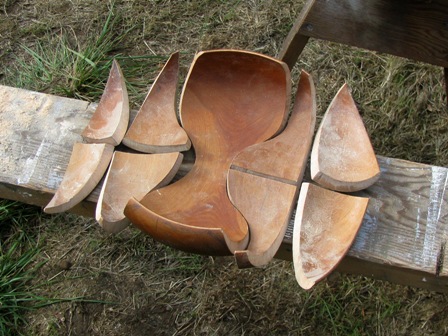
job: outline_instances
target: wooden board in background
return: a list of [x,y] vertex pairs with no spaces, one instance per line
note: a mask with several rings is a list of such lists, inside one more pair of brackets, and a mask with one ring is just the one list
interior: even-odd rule
[[337,1],[317,0],[308,0],[285,41],[278,57],[283,60],[292,68],[306,43],[308,37],[317,38],[390,54],[445,67],[448,67],[448,1],[442,0],[423,1],[419,0],[341,0]]

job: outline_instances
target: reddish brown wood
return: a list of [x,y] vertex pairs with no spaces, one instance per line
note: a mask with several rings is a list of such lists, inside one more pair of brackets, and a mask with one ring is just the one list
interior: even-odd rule
[[183,156],[179,153],[147,154],[143,154],[129,153],[117,151],[114,154],[108,171],[103,183],[96,209],[96,219],[105,231],[112,233],[116,233],[126,228],[130,222],[124,215],[123,211],[128,201],[133,197],[140,199],[149,192],[155,188],[161,187],[166,185],[172,180],[180,166]]
[[121,142],[128,126],[129,118],[129,106],[127,90],[123,74],[117,61],[114,59],[105,89],[97,108],[90,121],[82,133],[83,138],[88,142],[95,143],[108,143],[115,146]]
[[75,143],[69,163],[63,179],[51,201],[43,210],[48,213],[54,213],[63,212],[68,210],[80,202],[90,194],[95,188],[105,173],[113,154],[114,147],[109,144],[91,144]]
[[191,143],[186,133],[180,126],[177,120],[176,113],[176,96],[178,80],[179,60],[179,52],[172,55],[154,82],[150,90],[137,115],[126,134],[123,140],[124,145],[144,153],[157,153],[187,151],[190,147]]
[[297,185],[300,185],[306,165],[314,131],[316,108],[314,85],[310,76],[303,71],[298,85],[294,107],[285,130],[274,138],[265,142],[248,147],[235,157],[228,175],[228,191],[231,201],[248,222],[250,230],[250,241],[246,250],[234,252],[239,267],[261,266],[266,264],[273,258],[281,243],[286,230],[293,207],[297,200],[296,195]]
[[346,192],[362,190],[370,186],[378,180],[380,172],[379,166],[373,148],[359,112],[346,84],[344,84],[331,103],[323,119],[316,135],[311,156],[311,176],[314,181],[327,188],[338,191]]
[[301,188],[294,225],[293,242],[293,260],[296,278],[301,288],[308,289],[332,271],[343,258],[352,244],[362,222],[368,203],[368,198],[356,197],[333,192],[308,183],[303,183]]
[[278,133],[285,124],[289,104],[290,86],[289,70],[285,64],[272,58],[255,53],[229,50],[221,50],[198,53],[189,72],[181,100],[181,117],[182,123],[193,144],[196,154],[196,161],[191,171],[181,180],[164,188],[155,190],[143,198],[141,202],[131,201],[125,209],[125,213],[133,223],[157,239],[177,248],[193,252],[207,254],[227,254],[246,248],[248,240],[248,225],[243,216],[234,208],[227,195],[226,183],[228,170],[235,155],[248,146],[264,141]]
[[232,202],[248,222],[250,233],[250,238],[248,246],[244,249],[235,251],[234,254],[239,268],[244,268],[265,265],[271,261],[280,246],[295,204],[296,196],[297,186],[281,182],[276,180],[255,175],[231,169],[228,176],[229,180],[229,194]]
[[245,149],[236,156],[232,162],[232,168],[265,175],[292,183],[296,183],[300,181],[303,175],[303,161],[307,159],[311,138],[314,133],[316,108],[315,93],[315,87],[311,76],[307,72],[302,71],[297,88],[295,102],[287,126],[278,136],[265,142],[251,146]]

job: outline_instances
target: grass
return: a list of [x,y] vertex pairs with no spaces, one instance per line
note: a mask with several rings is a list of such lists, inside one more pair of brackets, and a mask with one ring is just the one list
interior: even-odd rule
[[37,215],[38,211],[35,207],[30,207],[18,202],[0,200],[0,221],[1,225],[0,230],[1,234],[0,247],[0,334],[5,335],[12,335],[16,333],[19,325],[24,322],[23,312],[28,309],[33,309],[33,305],[29,305],[30,301],[34,301],[34,307],[41,300],[31,293],[29,284],[30,280],[34,279],[36,271],[42,264],[31,265],[34,263],[39,250],[35,245],[31,244],[24,232],[20,231],[11,232],[13,225],[18,225]]
[[[38,209],[7,201],[0,208],[10,222],[1,221],[2,253],[12,255],[15,264],[24,263],[20,292],[32,300],[19,305],[16,316],[8,321],[14,325],[21,320],[28,322],[18,331],[34,335],[60,334],[123,335],[167,334],[218,335],[236,334],[265,335],[414,335],[447,333],[447,296],[360,277],[334,275],[307,292],[298,289],[290,263],[275,261],[263,269],[237,270],[232,259],[195,256],[172,250],[131,228],[115,236],[106,235],[93,220],[65,214],[41,217]],[[0,21],[0,82],[4,84],[93,101],[99,99],[113,58],[118,59],[123,68],[134,109],[139,105],[153,80],[170,53],[180,49],[183,76],[196,50],[222,47],[248,49],[274,56],[305,1],[142,1],[117,1],[112,5],[91,0],[75,1],[36,0],[31,5],[18,1],[6,1],[2,10],[5,14]],[[349,84],[372,139],[376,152],[383,155],[448,166],[448,118],[440,68],[322,41],[311,40],[293,71],[293,82],[297,82],[299,69],[303,68],[311,73],[316,84],[319,116],[323,114],[334,95],[345,81]],[[37,301],[36,298],[73,298],[88,297],[104,302],[120,302],[116,305],[96,304],[74,301],[27,310],[50,301]],[[74,266],[62,271],[58,264],[66,259]]]
[[[0,333],[3,335],[12,335],[16,332],[19,325],[25,322],[23,315],[25,310],[36,309],[42,305],[48,303],[48,299],[32,294],[33,287],[28,284],[35,278],[35,274],[42,264],[32,265],[39,253],[39,249],[31,244],[26,238],[25,234],[22,232],[14,235],[0,245]],[[21,245],[25,246],[26,250],[22,250]]]
[[49,281],[38,281],[39,273],[47,261],[41,257],[41,248],[27,232],[27,225],[40,215],[39,208],[12,201],[0,200],[0,220],[1,224],[0,249],[0,335],[13,335],[22,334],[20,330],[26,324],[25,313],[34,311],[60,302],[97,302],[80,297],[70,298],[57,298],[39,295],[43,288],[51,286],[53,283]]
[[36,42],[35,47],[22,46],[25,52],[25,57],[17,59],[17,64],[13,71],[8,74],[10,77],[17,78],[16,86],[44,92],[51,92],[55,94],[76,98],[95,99],[102,91],[100,84],[107,76],[111,61],[106,59],[108,54],[120,40],[111,36],[110,31],[113,27],[112,12],[110,12],[100,33],[83,46],[80,46],[75,35],[71,32],[63,29],[55,36],[48,34],[45,39]]
[[111,5],[103,26],[99,32],[88,37],[85,43],[80,42],[73,30],[61,28],[57,34],[47,33],[43,39],[37,41],[33,47],[22,45],[24,52],[23,56],[16,59],[14,66],[6,71],[6,76],[14,81],[7,84],[17,87],[90,101],[97,101],[102,93],[114,58],[121,64],[127,83],[131,101],[138,102],[143,100],[145,91],[151,82],[148,78],[146,72],[150,69],[157,70],[157,66],[164,63],[167,59],[167,55],[156,55],[124,56],[119,51],[121,42],[127,37],[128,31],[121,31],[117,34],[117,27],[120,17]]

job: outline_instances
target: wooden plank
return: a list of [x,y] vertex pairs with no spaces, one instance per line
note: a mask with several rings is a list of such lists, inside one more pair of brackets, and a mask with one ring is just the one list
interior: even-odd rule
[[[0,140],[1,145],[0,150],[1,165],[0,176],[2,182],[34,190],[40,190],[46,192],[54,192],[61,181],[68,163],[74,142],[82,142],[81,134],[94,110],[94,106],[84,101],[62,98],[44,94],[0,86],[0,111],[1,115]],[[51,158],[50,162],[46,158]]]
[[[357,195],[370,197],[368,209],[362,225],[354,243],[338,269],[344,272],[360,274],[399,283],[448,292],[448,257],[447,253],[448,229],[448,169],[390,158],[378,157],[382,175],[375,185]],[[0,197],[42,206],[48,203],[61,181],[70,156],[73,143],[80,140],[80,135],[93,112],[95,105],[80,101],[12,88],[0,86],[0,163]],[[86,200],[71,211],[86,216],[94,216],[95,203],[98,198],[100,185]],[[292,218],[277,257],[291,260]],[[191,168],[193,159],[191,153],[187,153],[178,178],[184,175]],[[309,175],[304,180],[309,181]]]
[[[419,0],[341,0],[337,1],[317,0],[315,2],[309,1],[302,12],[305,18],[299,17],[286,41],[280,54],[281,58],[290,63],[288,55],[294,54],[294,49],[304,49],[299,41],[304,41],[307,36],[391,54],[448,68],[448,0],[440,0],[425,1]],[[307,8],[310,4],[313,8]]]

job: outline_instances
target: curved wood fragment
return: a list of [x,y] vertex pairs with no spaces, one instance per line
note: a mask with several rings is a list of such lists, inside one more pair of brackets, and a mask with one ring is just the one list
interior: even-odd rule
[[[286,119],[290,85],[289,70],[285,64],[269,57],[254,53],[230,50],[219,50],[199,53],[195,58],[187,78],[181,100],[181,121],[196,151],[196,160],[192,169],[184,178],[166,187],[152,191],[141,200],[140,204],[150,215],[132,216],[139,209],[131,202],[126,208],[125,213],[135,225],[167,244],[183,250],[207,254],[226,254],[245,249],[247,245],[249,232],[247,222],[229,200],[226,187],[228,170],[235,155],[248,146],[264,141],[276,134],[284,125]],[[184,243],[183,237],[199,230],[205,232],[202,244],[199,239],[192,245]],[[218,239],[219,243],[213,248],[211,243]]]
[[380,173],[379,166],[373,148],[359,112],[346,84],[341,88],[331,103],[323,119],[316,135],[311,157],[311,171],[312,179],[324,187],[334,190],[344,192],[358,191],[367,188],[378,180]]
[[175,52],[170,58],[154,82],[141,107],[137,115],[123,139],[123,143],[130,148],[146,153],[156,153],[185,151],[190,148],[191,143],[186,133],[179,124],[177,120],[175,103],[178,80],[179,60],[179,53]]
[[290,219],[296,193],[297,187],[293,185],[231,169],[229,172],[229,194],[233,203],[242,214],[249,224],[250,238],[249,244],[245,250],[238,250],[234,252],[235,257],[239,268],[245,268],[253,266],[261,266],[265,265],[271,261],[278,249],[282,241]]
[[165,244],[187,252],[209,255],[228,255],[241,246],[246,246],[248,241],[248,235],[244,235],[241,241],[235,241],[233,237],[229,237],[223,229],[217,227],[213,228],[194,226],[190,224],[186,225],[162,216],[152,211],[134,198],[128,202],[124,212],[134,225],[151,236],[155,239]]
[[179,168],[182,161],[183,154],[178,153],[150,154],[139,154],[122,152],[116,151],[113,156],[112,161],[104,181],[97,204],[96,211],[96,219],[105,231],[112,233],[116,233],[126,228],[130,222],[124,215],[124,209],[128,201],[133,197],[140,199],[150,191],[155,188],[164,186],[171,181]]
[[228,191],[231,201],[242,214],[248,222],[250,230],[250,240],[247,250],[234,252],[239,267],[261,266],[266,264],[273,258],[281,243],[287,228],[292,209],[297,199],[297,185],[301,184],[313,137],[316,117],[316,106],[314,85],[311,76],[303,71],[298,85],[294,107],[285,130],[274,138],[265,142],[248,147],[238,154],[233,161],[228,177]]
[[47,213],[56,213],[65,211],[71,208],[80,202],[90,194],[100,181],[107,169],[113,154],[114,146],[107,144],[90,144],[76,143],[73,148],[72,154],[63,179],[54,196],[47,206],[43,209]]
[[82,135],[85,140],[90,143],[107,143],[116,146],[121,143],[126,131],[129,121],[129,106],[128,95],[124,78],[118,62],[114,59],[106,86],[97,108],[92,117],[89,123],[84,130]]
[[334,192],[309,183],[303,183],[300,192],[294,225],[293,238],[293,260],[296,278],[300,286],[305,289],[309,289],[317,282],[330,273],[338,264],[347,252],[352,243],[361,224],[368,204],[368,198],[357,197]]

